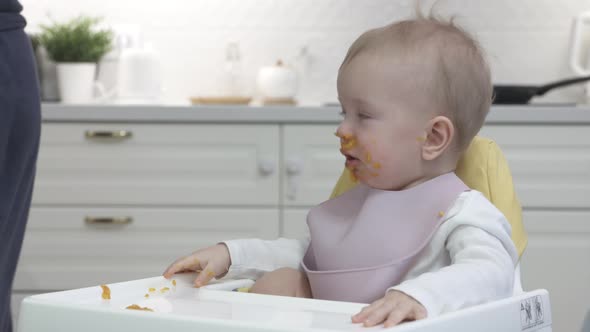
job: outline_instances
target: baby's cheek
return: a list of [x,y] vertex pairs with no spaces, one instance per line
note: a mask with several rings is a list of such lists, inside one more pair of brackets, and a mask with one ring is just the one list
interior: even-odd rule
[[364,157],[363,162],[368,165],[368,167],[372,169],[371,176],[378,176],[378,170],[381,169],[381,162],[382,158],[381,156],[381,152],[376,144],[372,146],[364,146],[363,153]]

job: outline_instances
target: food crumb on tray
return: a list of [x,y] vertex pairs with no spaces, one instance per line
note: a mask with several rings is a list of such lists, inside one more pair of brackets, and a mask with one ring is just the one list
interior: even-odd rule
[[110,292],[110,288],[106,285],[100,285],[100,286],[102,289],[102,299],[109,300],[111,299]]
[[128,306],[125,308],[131,310],[135,310],[148,311],[153,312],[154,310],[150,308],[146,307],[142,307],[136,304],[133,304]]

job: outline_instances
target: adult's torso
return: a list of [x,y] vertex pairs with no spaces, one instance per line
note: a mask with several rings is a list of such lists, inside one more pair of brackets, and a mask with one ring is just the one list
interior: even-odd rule
[[22,10],[22,6],[18,0],[0,0],[0,31],[10,30],[17,29],[22,29],[26,24],[24,17],[20,13]]

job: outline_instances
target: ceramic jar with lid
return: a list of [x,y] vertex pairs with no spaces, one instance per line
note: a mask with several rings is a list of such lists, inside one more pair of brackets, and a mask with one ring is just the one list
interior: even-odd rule
[[256,83],[257,83],[257,88],[263,103],[266,104],[294,104],[297,91],[298,80],[297,79],[297,73],[295,69],[286,65],[279,59],[276,64],[272,66],[262,67],[258,72]]

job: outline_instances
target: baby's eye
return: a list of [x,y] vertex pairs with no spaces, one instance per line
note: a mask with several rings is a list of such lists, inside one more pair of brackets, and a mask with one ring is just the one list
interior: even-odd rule
[[369,119],[372,117],[368,114],[364,113],[359,113],[358,117],[361,119]]

